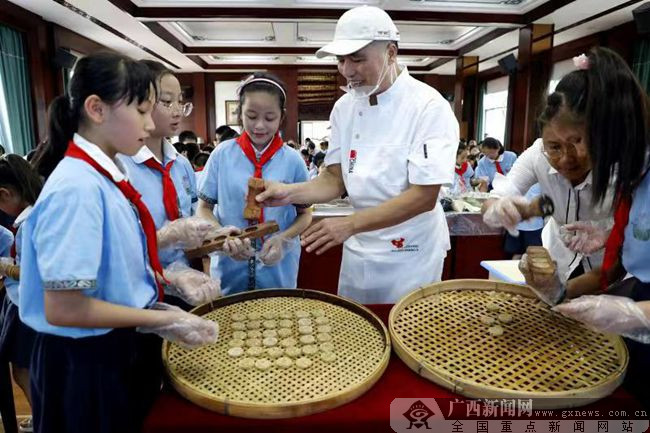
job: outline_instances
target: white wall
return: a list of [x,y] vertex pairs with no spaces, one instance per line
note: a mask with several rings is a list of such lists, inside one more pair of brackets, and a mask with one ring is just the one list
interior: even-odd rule
[[[217,81],[215,84],[216,124],[217,127],[226,124],[225,105],[225,100],[237,100],[236,90],[240,82],[238,81]],[[240,132],[239,126],[229,125],[234,129]]]

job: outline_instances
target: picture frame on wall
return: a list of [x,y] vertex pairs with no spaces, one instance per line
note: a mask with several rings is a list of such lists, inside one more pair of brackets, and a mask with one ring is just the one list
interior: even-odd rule
[[238,105],[238,100],[225,100],[225,110],[226,124],[229,125],[235,125],[235,126],[239,124],[238,119],[238,115],[237,111]]

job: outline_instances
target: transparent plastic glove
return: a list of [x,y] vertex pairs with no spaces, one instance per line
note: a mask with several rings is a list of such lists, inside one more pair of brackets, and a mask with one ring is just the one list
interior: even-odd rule
[[289,251],[299,245],[298,237],[288,239],[281,235],[275,235],[265,240],[261,250],[258,255],[258,257],[263,264],[267,266],[272,266],[280,262]]
[[183,249],[192,249],[201,246],[208,233],[214,228],[214,223],[206,219],[196,216],[192,217],[182,218],[169,222],[157,231],[158,244],[159,248],[166,248],[171,247]]
[[189,304],[195,306],[203,304],[214,300],[221,296],[220,284],[220,280],[213,279],[204,273],[193,269],[184,264],[183,262],[178,261],[173,263],[164,269],[164,276],[170,282],[165,287],[165,293],[179,297]]
[[255,255],[255,250],[251,243],[250,239],[246,239],[242,240],[237,238],[230,238],[225,241],[222,249],[221,254],[225,255],[235,260],[242,261],[247,260]]
[[492,203],[483,216],[483,221],[488,225],[492,227],[503,227],[513,236],[518,236],[517,224],[523,220],[520,213],[515,204],[526,205],[529,203],[527,199],[521,196],[509,196],[498,199],[496,202]]
[[178,307],[163,303],[156,303],[151,309],[164,311],[166,316],[160,325],[153,327],[139,327],[135,330],[142,333],[154,333],[167,340],[175,343],[187,349],[193,349],[204,345],[213,344],[218,340],[219,328],[217,322],[203,319],[193,314],[185,312]]
[[567,248],[574,252],[580,253],[584,255],[590,255],[604,248],[611,231],[611,225],[606,221],[602,222],[586,221],[578,221],[573,223],[567,224],[560,227],[560,235],[562,240]]
[[643,312],[634,300],[623,296],[603,295],[585,295],[554,307],[553,310],[583,323],[588,327],[598,332],[618,334],[645,344],[650,344],[650,320]]
[[547,275],[531,272],[527,254],[523,254],[518,265],[518,268],[525,278],[527,284],[531,289],[542,301],[551,306],[558,304],[566,295],[566,288],[560,279],[556,271],[552,274]]

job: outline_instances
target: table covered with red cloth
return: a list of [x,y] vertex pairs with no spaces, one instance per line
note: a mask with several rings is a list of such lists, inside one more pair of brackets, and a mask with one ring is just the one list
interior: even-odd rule
[[[295,418],[268,420],[240,418],[222,415],[202,408],[183,398],[167,386],[158,399],[146,420],[143,432],[154,433],[177,432],[260,432],[264,427],[264,433],[275,432],[297,432],[358,433],[362,431],[383,432],[392,432],[390,425],[390,405],[394,398],[445,398],[451,401],[455,398],[463,398],[419,376],[408,367],[392,352],[388,367],[383,375],[371,389],[358,398],[344,405],[316,414]],[[613,395],[588,407],[610,407],[614,409],[637,407],[637,402],[619,387]],[[367,305],[384,323],[388,323],[388,316],[392,305]],[[440,409],[447,415],[446,409],[447,405],[441,404]]]

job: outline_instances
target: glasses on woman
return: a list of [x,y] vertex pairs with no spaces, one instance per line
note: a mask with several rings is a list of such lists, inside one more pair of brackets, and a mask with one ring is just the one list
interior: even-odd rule
[[174,101],[166,101],[158,100],[158,104],[162,106],[171,112],[175,107],[179,110],[183,117],[186,117],[190,115],[193,109],[193,105],[191,102],[183,103],[178,102]]
[[570,153],[576,156],[584,153],[585,149],[581,141],[577,142],[569,142],[565,145],[562,145],[555,143],[547,145],[545,142],[542,151],[546,158],[550,160],[557,161],[564,157]]

